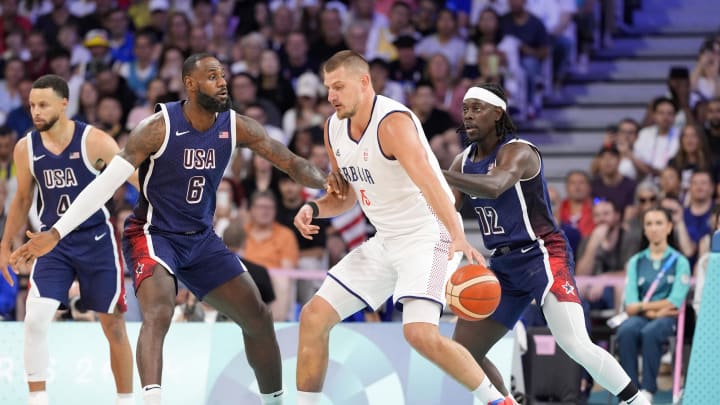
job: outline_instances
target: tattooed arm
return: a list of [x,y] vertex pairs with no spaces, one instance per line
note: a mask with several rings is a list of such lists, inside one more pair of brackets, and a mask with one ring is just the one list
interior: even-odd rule
[[239,146],[244,146],[249,148],[272,163],[275,166],[289,175],[297,182],[305,186],[320,189],[324,188],[325,182],[325,176],[307,160],[296,155],[281,143],[269,137],[263,127],[256,121],[250,118],[238,114],[236,122],[236,144]]

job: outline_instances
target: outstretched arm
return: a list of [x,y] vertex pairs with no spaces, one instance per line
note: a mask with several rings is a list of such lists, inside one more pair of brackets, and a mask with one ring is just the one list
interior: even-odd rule
[[49,252],[56,246],[60,239],[76,228],[106,203],[117,189],[134,173],[136,168],[151,154],[159,149],[165,138],[165,126],[163,117],[158,112],[142,121],[131,133],[125,148],[112,159],[104,171],[89,184],[85,188],[77,197],[60,219],[49,231],[34,233],[28,232],[29,241],[11,254],[11,262],[17,264],[27,263]]
[[300,157],[291,152],[285,145],[269,137],[263,127],[256,121],[248,117],[237,115],[236,125],[237,145],[241,146],[245,146],[249,148],[272,163],[276,167],[285,172],[297,182],[305,186],[317,189],[322,189],[325,184],[325,176],[307,160]]
[[0,243],[0,268],[6,281],[12,286],[14,284],[13,279],[8,271],[12,241],[27,221],[27,217],[32,203],[33,191],[33,178],[29,168],[29,161],[27,139],[23,138],[15,145],[13,157],[16,169],[17,189],[8,212],[2,240]]
[[444,170],[443,173],[446,179],[451,186],[470,196],[495,199],[522,179],[530,179],[538,173],[540,166],[539,156],[533,148],[524,143],[517,142],[504,145],[498,154],[496,164],[487,174],[468,174],[462,173],[458,170]]

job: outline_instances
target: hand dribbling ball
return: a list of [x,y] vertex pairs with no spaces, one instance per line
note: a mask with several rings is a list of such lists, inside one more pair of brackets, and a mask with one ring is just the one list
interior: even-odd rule
[[500,303],[501,293],[500,283],[493,272],[481,264],[468,264],[457,269],[446,284],[446,300],[448,305],[457,316],[468,321],[475,321],[485,319],[494,313]]

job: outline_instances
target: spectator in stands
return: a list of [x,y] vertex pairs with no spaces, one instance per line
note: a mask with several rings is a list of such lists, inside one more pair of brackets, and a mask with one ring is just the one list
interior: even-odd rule
[[438,13],[438,4],[432,0],[420,0],[418,5],[415,9],[412,16],[412,23],[415,29],[420,36],[425,37],[434,33],[436,29],[436,20]]
[[693,69],[690,78],[691,93],[698,99],[705,100],[709,100],[720,96],[720,53],[716,52],[714,45],[712,41],[706,41],[703,45],[698,56],[698,60]]
[[232,50],[231,33],[229,29],[229,20],[228,16],[218,13],[216,13],[211,20],[212,31],[209,42],[208,50],[217,56],[221,61],[226,62],[230,61],[230,58],[232,54]]
[[500,30],[498,14],[490,7],[482,10],[475,26],[472,41],[467,44],[465,56],[465,77],[469,75],[471,69],[475,70],[474,74],[479,76],[481,81],[499,81],[510,95],[513,108],[524,108],[525,104],[524,81],[524,73],[520,64],[520,43],[518,39],[510,35],[503,36]]
[[208,31],[204,28],[195,24],[191,29],[189,36],[189,40],[188,45],[190,54],[199,53],[203,52],[209,49],[209,44]]
[[363,56],[367,54],[367,45],[369,34],[369,29],[367,25],[361,22],[352,22],[345,31],[345,41],[348,45],[348,49],[354,51]]
[[3,78],[0,82],[0,124],[5,122],[7,114],[12,110],[21,106],[22,102],[19,87],[20,80],[24,77],[24,65],[22,60],[16,57],[13,57],[5,61]]
[[245,73],[254,78],[258,77],[260,73],[260,63],[262,51],[266,49],[267,45],[264,37],[259,33],[255,32],[251,32],[240,39],[239,44],[242,56],[240,60],[235,60],[231,67],[232,74]]
[[423,130],[428,140],[433,151],[440,163],[441,167],[447,168],[454,158],[459,153],[462,148],[460,141],[460,137],[456,131],[457,127],[450,115],[446,112],[435,107],[435,102],[432,85],[428,82],[419,82],[410,98],[410,108],[416,115],[422,124]]
[[715,184],[710,173],[706,171],[696,171],[691,177],[688,192],[688,200],[683,211],[683,219],[689,236],[692,242],[693,247],[692,251],[687,252],[686,255],[693,264],[697,256],[697,246],[702,237],[710,233],[710,218],[714,205],[713,194],[715,190]]
[[233,103],[233,109],[242,114],[243,114],[248,105],[256,103],[262,105],[267,118],[267,123],[278,127],[282,125],[280,113],[275,105],[270,101],[264,98],[258,96],[258,88],[255,79],[247,73],[240,73],[233,76],[230,80],[229,89]]
[[535,118],[542,106],[541,97],[541,88],[542,62],[549,54],[550,39],[542,21],[527,11],[525,0],[508,0],[510,12],[500,17],[500,26],[503,36],[512,35],[520,40],[520,57],[521,65],[525,72],[527,93],[526,95],[527,115],[529,119]]
[[148,26],[155,34],[159,42],[164,42],[165,36],[168,26],[168,18],[169,4],[168,0],[149,0],[148,7],[150,14],[150,22]]
[[15,29],[5,34],[5,51],[0,53],[1,60],[0,61],[1,66],[2,62],[12,58],[20,58],[23,62],[30,58],[29,52],[25,46],[25,33],[19,29]]
[[278,172],[267,160],[259,156],[252,154],[248,160],[250,163],[246,177],[241,181],[241,185],[243,193],[246,197],[250,197],[257,191],[269,191],[274,195],[276,200],[279,199]]
[[283,122],[282,128],[286,135],[293,134],[298,129],[302,129],[314,126],[322,126],[326,118],[318,113],[316,108],[322,85],[316,74],[308,71],[304,73],[297,79],[296,90],[296,102],[295,106],[289,109],[284,113],[282,122]]
[[680,173],[683,193],[689,188],[690,178],[695,171],[711,171],[712,167],[709,146],[700,128],[691,124],[689,124],[682,128],[680,135],[680,143],[678,153],[668,162],[668,166],[673,167]]
[[26,77],[26,78],[21,79],[18,85],[18,90],[21,101],[21,105],[9,111],[6,118],[6,125],[9,127],[20,137],[24,136],[27,130],[33,126],[29,105],[29,95],[32,85],[32,80]]
[[716,205],[713,211],[710,223],[710,229],[713,230],[702,238],[698,246],[698,259],[694,269],[695,281],[695,291],[693,297],[693,307],[695,310],[696,314],[699,314],[700,306],[709,263],[710,251],[710,242],[714,233],[720,231],[720,205]]
[[132,50],[133,58],[132,60],[120,64],[117,69],[120,76],[124,78],[128,86],[133,92],[139,101],[144,101],[150,81],[155,78],[158,73],[158,66],[155,58],[156,44],[156,40],[153,32],[149,30],[141,30],[136,33],[134,37],[134,45]]
[[707,111],[707,117],[704,123],[704,127],[705,137],[709,145],[712,160],[717,165],[720,160],[720,97],[712,99],[708,104]]
[[640,128],[638,123],[633,118],[623,118],[618,124],[617,134],[615,143],[620,154],[619,172],[630,179],[636,180],[637,176],[637,171],[633,162],[633,147],[638,135],[639,130]]
[[[186,56],[189,52],[190,46],[189,42],[191,26],[188,16],[183,11],[174,10],[169,15],[169,20],[168,28],[164,37],[163,45],[169,47],[173,47],[181,50]],[[214,14],[211,20],[211,24],[213,35],[215,32],[214,18],[218,15]],[[211,45],[206,51],[215,52]]]
[[560,94],[563,82],[570,67],[572,50],[576,45],[575,41],[576,37],[574,30],[573,17],[577,11],[577,7],[574,0],[535,0],[527,2],[526,7],[530,13],[538,17],[543,23],[549,35],[552,60],[553,87],[553,93],[557,96],[562,96]]
[[347,18],[348,26],[355,25],[363,25],[369,28],[377,26],[388,26],[388,20],[386,16],[376,11],[374,7],[375,0],[350,0],[350,7]]
[[134,35],[132,30],[130,30],[130,23],[129,18],[125,10],[116,8],[105,15],[103,22],[104,27],[108,33],[108,40],[113,60],[121,63],[131,61],[135,59],[133,54],[134,40]]
[[254,119],[264,127],[270,137],[280,142],[284,145],[288,145],[291,137],[280,128],[271,124],[267,123],[267,116],[262,105],[257,103],[254,103],[247,106],[244,113],[245,115]]
[[272,29],[268,38],[269,48],[277,52],[281,51],[284,47],[288,36],[296,27],[294,10],[287,5],[281,2],[277,2],[277,6],[271,8],[272,12],[271,17],[271,25]]
[[[80,34],[84,35],[90,31],[96,29],[104,28],[103,25],[103,17],[114,9],[114,2],[110,0],[97,0],[93,2],[95,7],[90,9],[93,10],[82,17],[80,23]],[[152,4],[150,4],[150,8],[152,8]],[[72,2],[70,6],[72,9]]]
[[247,237],[244,225],[239,221],[232,221],[227,227],[223,234],[223,239],[228,248],[239,257],[245,267],[248,271],[252,278],[258,288],[259,292],[264,303],[269,304],[275,300],[275,294],[267,268],[251,261],[245,258],[246,243]]
[[114,62],[110,49],[107,33],[102,29],[95,29],[88,32],[85,36],[83,44],[90,54],[90,59],[85,65],[80,68],[87,80],[94,80],[100,70],[110,67]]
[[3,182],[0,196],[2,196],[2,205],[12,200],[12,195],[8,196],[7,193],[7,182],[12,181],[16,175],[15,167],[13,159],[13,151],[17,138],[16,132],[9,127],[4,125],[0,126],[0,181]]
[[607,145],[602,148],[597,156],[597,163],[598,172],[591,183],[591,193],[593,198],[598,198],[608,200],[619,210],[621,218],[627,206],[633,205],[636,185],[635,181],[625,176],[619,171],[621,154],[615,145]]
[[[70,65],[74,68],[81,66],[85,66],[91,59],[91,55],[89,51],[80,40],[78,24],[74,23],[69,23],[60,27],[57,38],[58,46],[63,48],[70,52]],[[77,72],[82,74],[84,72]]]
[[548,185],[548,194],[552,212],[555,221],[566,236],[573,252],[573,257],[578,257],[577,253],[579,245],[582,239],[582,237],[579,231],[568,223],[561,221],[559,214],[560,210],[561,197],[559,191],[553,185]]
[[77,112],[79,101],[79,94],[84,78],[71,66],[71,56],[69,52],[63,48],[58,47],[50,52],[48,57],[50,63],[51,73],[55,74],[63,78],[68,84],[70,97],[66,109],[66,113],[68,117],[74,116]]
[[[687,259],[678,251],[669,245],[673,229],[671,214],[663,209],[654,208],[645,212],[643,219],[643,228],[648,247],[633,256],[628,263],[627,270],[625,312],[631,317],[621,324],[617,332],[617,341],[620,363],[631,378],[632,382],[642,388],[642,393],[652,402],[652,396],[657,390],[657,378],[665,341],[675,333],[676,317],[679,309],[684,303],[690,284],[690,265]],[[643,361],[641,384],[638,375],[638,358],[641,353]]]
[[295,104],[296,100],[295,92],[290,82],[280,75],[280,64],[277,53],[270,49],[266,49],[261,53],[260,66],[260,74],[258,78],[258,96],[272,101],[280,112],[283,113],[289,109]]
[[443,54],[437,53],[428,60],[424,79],[430,82],[434,90],[435,98],[435,107],[448,112],[456,123],[462,122],[462,110],[461,105],[463,96],[466,88],[458,85],[456,78],[453,74],[449,62]]
[[92,82],[86,81],[80,86],[79,96],[78,111],[72,119],[76,120],[80,120],[96,127],[98,123],[98,113],[97,109],[99,98],[98,90]]
[[[14,271],[10,271],[9,274],[13,281],[12,286],[3,280],[0,280],[0,321],[13,321],[18,319],[15,311],[19,288],[18,279]],[[3,154],[7,148],[2,144],[6,143],[6,127],[0,127],[0,157],[0,164],[2,168],[0,179],[0,229],[4,230],[7,217],[6,202],[11,201],[12,197],[8,199],[7,181],[4,174],[8,173],[7,166],[2,160],[5,160]],[[9,148],[12,156],[13,143]],[[0,231],[0,238],[2,238],[3,231]]]
[[[280,199],[276,216],[276,221],[290,229],[294,232],[299,248],[298,268],[304,270],[325,272],[328,268],[326,245],[327,231],[331,223],[330,219],[322,219],[312,222],[320,227],[320,231],[314,235],[312,240],[304,238],[300,232],[293,224],[294,218],[300,208],[305,202],[303,195],[303,186],[297,183],[284,173],[279,176]],[[297,280],[297,302],[303,306],[314,294],[322,283],[322,279],[317,280]]]
[[31,22],[26,18],[22,16],[18,13],[18,0],[4,0],[2,3],[2,16],[0,16],[0,53],[5,52],[5,40],[8,33],[15,31],[21,31],[25,33],[29,33],[32,27]]
[[221,237],[231,222],[240,220],[240,211],[236,203],[235,191],[235,187],[231,179],[227,178],[223,178],[218,187],[216,194],[216,207],[213,225],[215,233]]
[[155,105],[159,102],[166,102],[176,98],[169,94],[168,95],[166,83],[162,79],[155,77],[149,83],[147,87],[146,96],[141,104],[136,105],[129,113],[125,128],[130,131],[137,126],[141,120],[148,117],[153,114]]
[[[626,233],[622,226],[622,211],[610,200],[600,200],[593,205],[593,219],[595,226],[591,234],[581,242],[578,251],[575,270],[577,275],[596,276],[625,276],[625,265],[628,259],[640,249],[640,244],[634,245],[627,240]],[[603,282],[597,282],[589,285],[582,293],[583,298],[589,302],[590,308],[599,310],[619,308],[623,289],[617,290],[612,286],[608,286]]]
[[583,238],[589,236],[594,227],[592,216],[592,209],[591,186],[589,175],[585,171],[579,170],[570,170],[566,177],[566,197],[561,203],[559,209],[559,216],[561,221],[570,225],[578,230]]
[[368,61],[378,57],[389,61],[393,61],[397,59],[397,50],[392,43],[402,35],[408,35],[416,38],[416,33],[411,21],[411,8],[405,1],[395,1],[392,4],[388,17],[389,21],[387,26],[375,26],[371,28],[368,37],[368,42],[365,55]]
[[325,61],[337,52],[348,48],[343,35],[340,12],[335,8],[325,7],[320,14],[319,36],[311,45],[309,53],[311,58],[318,61]]
[[[249,219],[245,227],[247,235],[247,245],[246,258],[270,269],[286,269],[291,270],[297,268],[299,256],[299,249],[297,241],[292,230],[278,223],[275,219],[277,208],[277,198],[271,191],[258,191],[251,194],[249,208]],[[291,280],[281,276],[275,277],[271,274],[273,288],[276,293],[276,300],[270,305],[275,321],[286,321],[291,318],[290,314],[294,296],[294,286]]]
[[684,125],[694,123],[694,116],[692,111],[691,88],[690,74],[687,68],[683,66],[670,67],[669,75],[667,81],[668,92],[667,96],[672,100],[677,108],[674,125],[678,127],[683,127]]
[[137,98],[132,90],[128,86],[126,80],[110,67],[102,67],[97,73],[95,82],[100,98],[106,96],[115,98],[120,102],[122,109],[122,115],[121,122],[124,124],[130,111],[136,104]]
[[657,176],[662,168],[666,166],[670,159],[675,156],[679,148],[679,129],[673,125],[675,115],[677,108],[671,99],[664,97],[659,97],[652,104],[654,125],[646,127],[639,131],[638,138],[633,146],[633,161],[638,172],[642,176],[650,176],[651,178]]
[[31,59],[25,62],[25,75],[31,80],[35,80],[42,76],[50,73],[49,61],[47,57],[47,51],[48,49],[44,34],[40,31],[32,31],[27,38],[26,43]]
[[296,81],[302,75],[307,72],[317,72],[319,67],[317,61],[310,59],[308,55],[309,49],[307,39],[303,33],[299,31],[294,31],[288,34],[284,44],[284,48],[282,53],[283,57],[281,68],[281,76],[286,80],[294,84],[296,91],[298,86]]
[[685,191],[682,186],[680,173],[674,166],[667,166],[661,170],[658,180],[661,198],[670,198],[679,201],[684,201]]
[[128,133],[125,129],[125,122],[123,119],[122,105],[118,99],[114,97],[105,95],[107,96],[101,96],[98,102],[97,111],[98,127],[112,137],[120,146],[122,148],[126,137]]
[[371,82],[376,93],[393,99],[405,105],[405,93],[401,84],[389,79],[390,71],[389,63],[379,57],[369,61]]
[[418,57],[415,51],[416,40],[413,36],[407,35],[400,35],[393,43],[396,49],[397,55],[397,59],[390,63],[390,79],[401,84],[406,94],[409,95],[415,89],[416,83],[420,82],[423,76],[426,66],[424,59]]
[[176,93],[182,98],[184,94],[184,86],[181,79],[182,75],[181,74],[184,57],[182,51],[177,48],[171,47],[164,47],[158,60],[159,71],[157,76],[165,81],[168,87],[168,91]]
[[422,39],[417,45],[418,55],[427,60],[439,53],[443,54],[449,62],[452,76],[458,76],[463,66],[465,52],[466,42],[457,35],[457,15],[452,11],[446,8],[440,10],[437,16],[436,25],[436,32]]

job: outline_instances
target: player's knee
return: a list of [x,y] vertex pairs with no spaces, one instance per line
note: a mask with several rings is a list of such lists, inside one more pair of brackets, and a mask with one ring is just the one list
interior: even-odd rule
[[103,329],[107,339],[112,344],[117,344],[124,343],[128,341],[124,319],[120,317],[114,316],[108,316],[107,320],[103,324]]
[[142,311],[143,321],[143,326],[168,329],[172,319],[174,307],[167,305],[155,305]]
[[300,324],[304,331],[315,332],[319,334],[329,330],[334,324],[329,313],[328,308],[332,311],[332,308],[320,302],[315,298],[306,303],[303,307],[300,314]]
[[439,345],[439,332],[436,325],[425,323],[415,322],[415,323],[404,324],[403,330],[404,336],[407,342],[417,351],[422,354],[427,353]]

